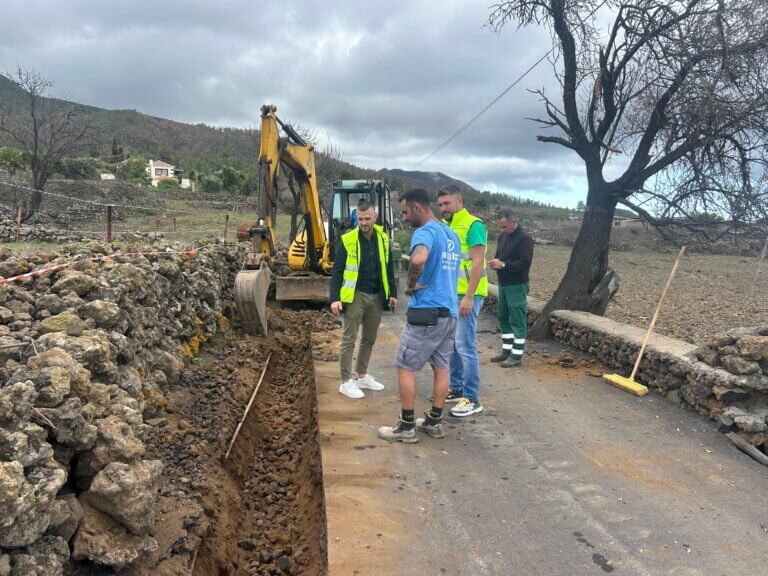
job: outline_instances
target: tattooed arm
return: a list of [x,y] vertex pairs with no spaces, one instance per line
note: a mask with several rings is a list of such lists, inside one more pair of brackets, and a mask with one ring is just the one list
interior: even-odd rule
[[427,288],[427,285],[419,285],[417,282],[423,271],[424,267],[429,255],[429,251],[427,247],[421,244],[420,244],[415,247],[411,253],[411,257],[409,265],[406,293],[409,295],[413,292]]

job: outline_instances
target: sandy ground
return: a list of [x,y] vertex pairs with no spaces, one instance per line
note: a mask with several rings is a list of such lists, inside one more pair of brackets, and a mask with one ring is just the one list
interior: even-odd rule
[[[768,262],[764,262],[758,274],[758,259],[749,257],[690,254],[685,257],[665,303],[656,330],[660,333],[694,343],[701,344],[729,329],[742,326],[768,325],[768,308],[765,304],[768,294]],[[633,252],[613,251],[610,256],[610,265],[617,270],[623,281],[622,287],[607,311],[608,318],[644,327],[650,322],[657,302],[676,257],[675,253]],[[566,268],[570,252],[569,247],[536,245],[531,273],[531,295],[543,299],[549,298],[556,288]],[[495,246],[490,246],[489,253],[493,253]]]

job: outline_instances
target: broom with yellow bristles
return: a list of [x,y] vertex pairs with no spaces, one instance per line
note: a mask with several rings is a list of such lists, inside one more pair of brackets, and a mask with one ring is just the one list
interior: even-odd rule
[[661,307],[674,277],[678,269],[686,247],[682,246],[673,267],[666,285],[658,303],[653,317],[645,336],[638,356],[631,374],[629,378],[624,377],[617,374],[604,374],[603,377],[606,381],[628,392],[638,396],[643,396],[648,392],[648,388],[634,380],[648,343],[659,315]]

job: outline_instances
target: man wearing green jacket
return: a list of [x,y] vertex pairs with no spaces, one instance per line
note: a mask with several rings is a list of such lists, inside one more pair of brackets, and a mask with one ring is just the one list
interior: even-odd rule
[[[364,398],[362,389],[381,390],[385,387],[367,373],[372,348],[376,340],[383,309],[388,306],[394,312],[397,302],[397,290],[390,250],[389,238],[381,226],[375,224],[376,216],[374,208],[368,201],[362,200],[358,205],[356,214],[358,226],[342,235],[338,244],[331,280],[331,311],[336,316],[344,313],[339,359],[342,382],[339,388],[340,393],[351,398]],[[352,362],[356,340],[362,325],[362,335],[357,356],[356,371],[352,373]]]

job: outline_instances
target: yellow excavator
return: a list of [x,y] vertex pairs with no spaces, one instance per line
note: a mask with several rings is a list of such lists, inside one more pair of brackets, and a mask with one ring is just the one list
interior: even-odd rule
[[[290,273],[275,277],[275,300],[297,302],[328,301],[330,290],[330,275],[335,254],[335,243],[342,234],[356,225],[354,214],[358,202],[364,198],[376,207],[378,224],[382,225],[392,241],[394,229],[393,199],[387,185],[380,180],[340,180],[333,184],[332,205],[328,221],[324,220],[315,167],[314,146],[303,138],[288,124],[283,123],[276,115],[275,105],[261,106],[261,137],[259,159],[259,185],[258,222],[242,225],[239,237],[250,241],[251,245],[242,269],[235,278],[235,298],[243,327],[248,332],[266,334],[268,329],[266,310],[266,303],[272,276],[270,267],[276,254],[276,237],[275,228],[277,209],[279,170],[281,163],[292,172],[299,187],[301,203],[301,218],[298,231],[290,241],[288,253],[288,265]],[[281,137],[280,128],[285,135]]]

